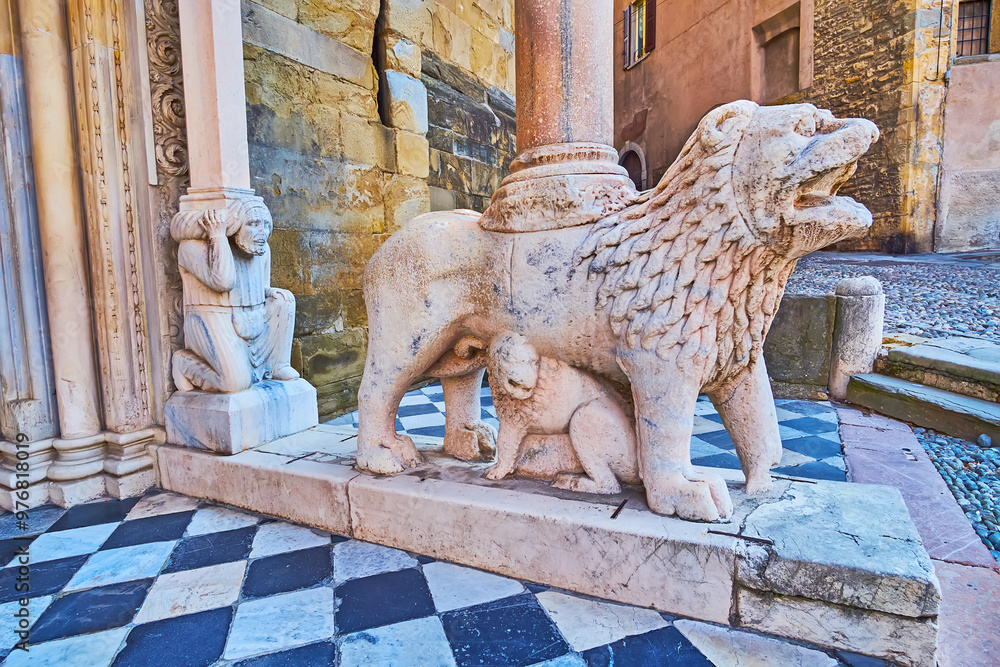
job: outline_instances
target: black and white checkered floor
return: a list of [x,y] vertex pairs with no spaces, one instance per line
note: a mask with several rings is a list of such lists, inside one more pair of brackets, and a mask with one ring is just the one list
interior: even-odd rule
[[[828,403],[796,400],[776,400],[776,405],[784,453],[780,466],[774,469],[774,473],[807,478],[846,481],[846,475],[841,446],[838,417],[834,407]],[[701,396],[697,402],[691,449],[692,462],[697,465],[735,469],[740,468],[732,441],[722,424],[718,414],[706,396]],[[398,432],[428,437],[444,438],[445,417],[444,400],[440,384],[435,383],[405,394],[398,410],[396,428]],[[498,425],[489,387],[482,387],[481,394],[483,419],[494,426]],[[353,412],[330,422],[335,425],[357,426],[357,413]]]
[[[549,667],[760,665],[838,666],[885,665],[882,661],[824,650],[771,637],[588,598],[231,509],[171,493],[152,492],[141,499],[98,502],[64,510],[52,507],[32,509],[26,526],[9,513],[0,516],[0,655],[10,667],[71,667],[146,666],[152,667],[467,666],[545,665]],[[15,648],[22,597],[27,598],[28,652]],[[30,573],[20,569],[18,550],[29,552]],[[30,582],[29,590],[17,590],[24,578]]]

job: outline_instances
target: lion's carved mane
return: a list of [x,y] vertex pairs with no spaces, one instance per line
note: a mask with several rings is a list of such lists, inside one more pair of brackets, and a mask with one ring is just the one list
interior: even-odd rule
[[[742,373],[761,352],[763,341],[795,261],[784,259],[758,242],[739,211],[732,181],[735,152],[754,111],[750,108],[730,113],[715,127],[702,122],[647,200],[597,224],[577,253],[579,262],[592,258],[588,273],[603,280],[598,292],[598,307],[610,307],[611,324],[629,347],[655,351],[662,359],[675,358],[683,368],[696,358],[707,358],[705,385],[717,385]],[[679,356],[674,346],[682,346]]]

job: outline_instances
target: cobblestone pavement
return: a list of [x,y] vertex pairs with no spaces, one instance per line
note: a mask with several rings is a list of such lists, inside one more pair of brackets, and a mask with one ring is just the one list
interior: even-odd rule
[[[50,506],[31,510],[25,523],[10,513],[0,515],[0,651],[8,667],[150,667],[467,666],[628,667],[650,665],[704,666],[741,664],[806,665],[819,667],[886,666],[885,662],[623,605],[593,599],[236,510],[174,493],[153,491],[141,499],[100,501],[65,510]],[[31,643],[27,652],[16,648],[21,608]],[[17,553],[23,546],[30,554],[30,574],[24,575]],[[27,591],[15,588],[25,575],[31,583]]]
[[929,429],[914,427],[914,432],[980,537],[995,558],[1000,564],[1000,451],[996,448],[980,448],[977,444],[941,434]]
[[881,280],[886,296],[885,332],[890,333],[904,333],[933,338],[961,335],[973,335],[1000,342],[1000,255],[941,255],[931,254],[900,256],[818,252],[800,260],[788,283],[786,292],[822,294],[832,292],[840,278],[871,275]]

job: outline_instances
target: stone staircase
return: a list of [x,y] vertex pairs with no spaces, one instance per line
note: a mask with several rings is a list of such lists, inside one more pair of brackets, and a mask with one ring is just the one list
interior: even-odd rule
[[1000,345],[976,338],[957,337],[947,339],[925,340],[914,345],[895,346],[879,355],[873,373],[852,376],[848,387],[846,400],[879,413],[975,442],[983,433],[989,436],[995,445],[1000,446]]

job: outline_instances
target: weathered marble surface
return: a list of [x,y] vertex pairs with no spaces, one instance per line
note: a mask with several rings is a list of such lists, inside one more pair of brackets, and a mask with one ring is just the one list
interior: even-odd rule
[[[827,646],[888,658],[907,665],[932,665],[938,601],[936,579],[897,491],[879,486],[830,482],[807,483],[778,479],[769,493],[747,494],[741,488],[743,477],[738,471],[723,471],[735,504],[731,522],[711,527],[651,513],[636,488],[605,497],[553,488],[546,482],[523,479],[487,480],[481,475],[489,463],[460,461],[446,454],[439,444],[416,442],[426,462],[406,474],[390,477],[367,476],[353,469],[357,453],[353,428],[321,426],[267,445],[265,449],[224,457],[180,447],[160,446],[156,453],[164,487],[283,517],[399,549],[413,551],[510,576],[725,625],[751,627]],[[838,582],[845,582],[849,594],[830,602]],[[864,521],[874,503],[879,504],[875,520]],[[754,542],[734,536],[741,532],[765,541]],[[622,499],[628,502],[616,518],[611,518]],[[373,546],[372,558],[382,558]]]
[[318,415],[315,388],[303,379],[282,382],[271,380],[258,383],[246,390],[235,393],[214,393],[198,391],[178,392],[172,395],[165,406],[167,442],[229,454],[253,448],[268,442],[315,426],[318,422]]
[[[750,102],[736,102],[715,109],[705,117],[659,185],[633,205],[595,223],[530,232],[500,233],[485,230],[474,212],[433,213],[414,219],[383,244],[365,268],[364,289],[369,318],[369,347],[359,398],[359,468],[389,475],[419,464],[419,454],[408,438],[395,434],[395,411],[407,387],[469,335],[486,342],[505,331],[523,335],[537,352],[593,375],[631,395],[635,408],[640,472],[649,505],[658,513],[703,521],[722,521],[732,514],[731,497],[719,475],[691,470],[689,448],[694,404],[700,392],[708,392],[732,436],[751,491],[764,492],[771,486],[767,470],[780,460],[780,437],[760,348],[797,257],[862,232],[871,224],[871,214],[854,200],[834,195],[879,134],[873,123],[858,119],[840,120],[810,105],[760,107]],[[469,405],[481,366],[442,380],[447,404]],[[552,204],[539,194],[539,210]]]

